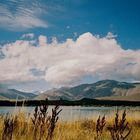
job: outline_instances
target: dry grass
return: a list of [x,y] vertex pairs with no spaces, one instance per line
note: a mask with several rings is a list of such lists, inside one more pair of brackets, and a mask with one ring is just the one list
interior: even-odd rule
[[51,114],[48,114],[47,109],[48,111],[48,106],[42,106],[40,107],[36,107],[33,115],[25,115],[24,113],[20,112],[13,115],[0,116],[0,139],[3,140],[139,140],[140,138],[140,116],[136,115],[133,117],[127,111],[125,112],[116,112],[116,115],[114,114],[109,117],[101,116],[97,118],[89,119],[82,120],[73,122],[60,122],[58,117],[60,112],[59,106],[57,106],[53,109]]

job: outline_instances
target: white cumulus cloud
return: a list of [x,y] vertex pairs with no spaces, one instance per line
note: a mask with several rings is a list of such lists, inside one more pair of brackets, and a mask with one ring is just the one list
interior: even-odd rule
[[75,41],[72,39],[67,39],[64,43],[59,43],[56,38],[53,38],[51,43],[47,43],[47,36],[40,35],[36,40],[37,44],[35,46],[32,40],[18,40],[12,43],[6,44],[2,47],[1,52],[4,56],[0,61],[0,82],[13,81],[28,81],[41,80],[41,79],[45,80],[53,85],[57,85],[61,86],[74,84],[80,80],[87,75],[89,76],[95,77],[99,80],[104,79],[111,79],[127,81],[140,81],[140,50],[125,50],[118,44],[116,40],[113,36],[113,34],[110,35],[113,37],[107,37],[108,35],[102,38],[96,35],[92,34],[88,32],[79,36]]

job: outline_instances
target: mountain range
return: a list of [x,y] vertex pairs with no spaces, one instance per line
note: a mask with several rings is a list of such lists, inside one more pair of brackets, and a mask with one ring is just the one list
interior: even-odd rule
[[2,85],[1,83],[0,88],[0,100],[15,99],[19,99],[17,100],[24,99],[31,99],[35,97],[36,95],[34,93],[22,92],[15,89],[7,89],[9,88],[5,85]]
[[70,100],[78,100],[84,98],[98,99],[107,100],[123,100],[140,101],[140,83],[133,83],[121,82],[113,80],[103,80],[95,83],[89,84],[83,84],[76,86],[72,87],[68,87],[56,88],[46,91],[37,95],[33,93],[27,93],[15,90],[16,89],[10,89],[0,86],[0,99],[17,99],[15,98],[22,99],[42,100],[43,100],[47,98],[50,100],[57,100],[61,99]]
[[140,83],[134,83],[120,82],[112,80],[103,80],[92,84],[82,84],[77,86],[71,87],[64,87],[57,89],[52,89],[45,92],[35,97],[34,99],[38,99],[40,100],[46,98],[50,99],[51,100],[59,99],[74,100],[78,100],[84,98],[91,98],[113,100],[139,100],[140,102]]

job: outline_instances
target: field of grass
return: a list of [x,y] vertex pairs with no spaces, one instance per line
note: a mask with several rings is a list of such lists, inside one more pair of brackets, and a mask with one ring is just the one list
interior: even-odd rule
[[71,122],[65,122],[59,121],[59,113],[61,113],[61,109],[57,106],[53,109],[51,115],[47,114],[47,109],[48,109],[46,105],[45,105],[41,107],[36,107],[33,114],[27,115],[26,116],[24,112],[19,112],[13,115],[9,114],[2,116],[0,116],[0,139],[3,140],[140,140],[140,118],[139,114],[130,114],[129,111],[121,111],[115,112],[110,116],[104,116],[96,117],[92,119],[88,119]]

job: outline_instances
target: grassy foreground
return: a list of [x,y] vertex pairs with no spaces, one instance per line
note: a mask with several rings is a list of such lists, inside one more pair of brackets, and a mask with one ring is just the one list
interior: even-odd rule
[[40,107],[36,107],[34,111],[34,114],[30,115],[26,115],[22,112],[18,112],[17,114],[11,115],[0,116],[0,139],[3,140],[140,140],[140,116],[138,115],[133,116],[133,113],[132,115],[127,111],[119,111],[112,115],[108,117],[104,116],[103,116],[96,118],[76,121],[74,122],[60,122],[59,119],[59,113],[61,113],[61,108],[60,110],[58,105],[54,107],[56,108],[52,109],[52,114],[49,115],[47,112],[48,107],[46,106],[42,106]]

